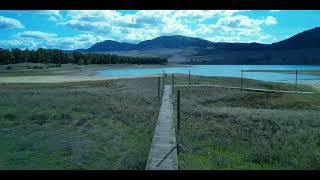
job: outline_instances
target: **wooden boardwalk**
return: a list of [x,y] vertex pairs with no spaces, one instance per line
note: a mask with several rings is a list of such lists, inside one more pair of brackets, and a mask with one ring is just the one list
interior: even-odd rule
[[[241,90],[250,91],[263,92],[267,92],[284,93],[288,93],[305,94],[316,94],[315,92],[311,92],[295,91],[279,90],[260,89],[256,88],[244,88]],[[214,87],[218,88],[235,89],[239,89],[240,91],[241,87],[224,86],[213,85],[175,85],[175,87]]]
[[176,141],[175,128],[173,108],[172,97],[172,86],[168,85],[165,85],[162,100],[161,106],[154,134],[147,161],[146,170],[178,170],[177,151],[176,145],[177,145]]

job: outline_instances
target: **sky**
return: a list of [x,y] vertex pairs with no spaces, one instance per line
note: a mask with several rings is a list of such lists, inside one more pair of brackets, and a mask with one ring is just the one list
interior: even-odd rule
[[28,10],[21,11],[13,10],[9,11],[5,10],[0,10],[0,48],[19,48],[23,49],[52,48],[69,50],[83,48],[87,48],[98,42],[106,40],[113,40],[121,42],[137,43],[144,40],[152,39],[159,36],[170,35],[182,35],[201,38],[215,42],[244,42],[248,43],[253,42],[269,44],[283,40],[303,31],[320,26],[320,10],[246,10],[242,11],[236,10],[80,10]]

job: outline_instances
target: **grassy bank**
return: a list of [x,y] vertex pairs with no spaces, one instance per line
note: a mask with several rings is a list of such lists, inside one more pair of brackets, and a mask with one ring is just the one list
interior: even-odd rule
[[[299,84],[298,82],[297,88],[294,83],[270,82],[256,80],[243,78],[243,88],[257,88],[261,89],[280,90],[289,90],[294,91],[295,89],[299,91],[303,91],[320,92],[319,89],[312,86],[309,86],[301,83]],[[190,84],[193,85],[218,85],[223,86],[240,87],[241,85],[241,78],[227,77],[215,77],[195,76],[191,76],[190,80]],[[187,85],[189,84],[189,80],[188,75],[176,74],[174,77],[174,81],[175,85]],[[172,84],[172,74],[168,74],[166,78],[166,84]]]
[[145,78],[129,80],[107,81],[49,84],[0,84],[0,169],[144,169],[158,112],[156,86],[157,82],[155,78]]
[[[320,95],[285,94],[281,93],[273,93],[251,92],[228,89],[197,87],[180,87],[175,90],[181,90],[181,129],[180,134],[182,146],[182,150],[178,157],[179,159],[179,169],[320,169],[320,142],[319,138],[320,132]],[[239,84],[239,79],[231,78],[207,78],[193,77],[193,83],[200,84],[206,84],[210,82],[218,84],[233,85]],[[280,89],[292,89],[293,85],[281,83],[264,83],[260,81],[246,80],[247,84],[259,88]],[[186,84],[187,78],[175,78],[176,84]],[[317,90],[307,86],[300,85],[298,89],[317,91]]]

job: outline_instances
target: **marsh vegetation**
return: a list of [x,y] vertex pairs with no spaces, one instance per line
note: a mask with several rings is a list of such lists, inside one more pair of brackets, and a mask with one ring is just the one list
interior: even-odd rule
[[[320,169],[320,142],[319,138],[320,132],[320,95],[309,95],[282,93],[274,93],[252,92],[229,89],[207,87],[177,87],[176,90],[181,90],[181,120],[180,139],[183,147],[179,157],[179,168],[182,169]],[[280,89],[292,89],[294,85],[279,83],[268,83],[251,80],[246,80],[248,85],[259,88]],[[219,83],[223,78],[206,78],[194,77],[193,82],[197,84],[206,84],[213,82]],[[227,85],[236,86],[240,81],[233,78],[228,79],[224,78],[223,82]],[[319,91],[307,86],[300,85],[298,89],[302,90]],[[176,79],[177,84],[185,83],[187,78]]]
[[0,169],[144,169],[158,112],[156,96],[156,79],[149,78],[129,80],[47,84],[0,84]]
[[[25,84],[0,84],[0,169],[144,169],[159,110],[157,102],[157,90],[158,78],[142,78],[86,82]],[[175,87],[174,102],[176,98],[176,90],[181,90],[181,127],[180,136],[183,147],[179,157],[179,169],[319,169],[320,155],[320,120],[320,95],[251,92],[238,90],[207,87]],[[62,65],[62,68],[47,68],[30,70],[31,74],[41,73],[54,75],[65,74],[74,75],[84,73],[90,74],[97,68],[92,64],[88,70],[76,65]],[[191,84],[212,84],[228,86],[240,86],[240,78],[210,77],[191,76]],[[275,83],[244,79],[244,87],[252,87],[266,89],[274,89],[291,90],[295,89],[295,84]],[[188,75],[175,75],[175,84],[188,84]],[[319,92],[319,90],[309,86],[298,85],[297,90]],[[165,84],[171,84],[171,74],[167,74]],[[18,67],[14,66],[12,72],[19,76]],[[23,72],[30,72],[23,67]],[[4,73],[3,77],[9,75]]]

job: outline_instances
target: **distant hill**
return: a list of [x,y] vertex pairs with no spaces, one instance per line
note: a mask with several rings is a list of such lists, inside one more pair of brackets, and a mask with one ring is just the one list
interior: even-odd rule
[[137,43],[137,48],[140,49],[146,50],[149,49],[155,49],[170,48],[177,49],[189,47],[205,48],[206,47],[212,46],[215,44],[211,42],[200,38],[196,38],[178,35],[174,35],[172,36],[163,36],[155,38],[151,40],[149,40],[143,41],[138,44]]
[[135,49],[135,44],[126,43],[122,43],[115,41],[109,40],[105,40],[107,41],[100,42],[95,44],[86,50],[90,52],[95,51],[129,51]]
[[274,49],[297,49],[316,48],[320,48],[320,27],[318,27],[300,33],[289,38],[285,40],[275,43],[271,44],[270,47]]
[[302,32],[285,40],[271,44],[249,43],[235,43],[213,42],[199,38],[183,36],[182,35],[162,36],[149,40],[139,42],[137,44],[107,40],[102,42],[97,43],[87,49],[80,49],[77,51],[86,52],[113,53],[120,55],[151,56],[151,55],[169,58],[169,62],[192,63],[225,64],[320,64],[320,37],[320,27],[319,27]]
[[175,35],[171,36],[163,36],[159,37],[149,40],[143,41],[137,44],[127,43],[121,43],[116,41],[108,40],[101,42],[95,44],[89,48],[80,50],[80,51],[93,52],[100,52],[105,51],[103,52],[114,51],[122,51],[143,50],[157,49],[168,48],[172,48],[177,49],[188,47],[205,47],[212,46],[214,43],[211,42],[203,39],[184,36],[178,35]]

